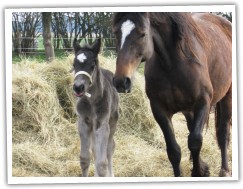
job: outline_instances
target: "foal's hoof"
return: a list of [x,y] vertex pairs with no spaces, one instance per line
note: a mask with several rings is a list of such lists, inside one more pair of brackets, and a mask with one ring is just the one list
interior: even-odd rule
[[221,177],[231,177],[232,175],[233,174],[229,171],[224,170],[226,169],[221,169],[219,175]]
[[192,177],[209,177],[210,175],[209,168],[207,164],[203,162],[201,162],[201,164],[200,169],[194,169],[193,167],[192,173]]

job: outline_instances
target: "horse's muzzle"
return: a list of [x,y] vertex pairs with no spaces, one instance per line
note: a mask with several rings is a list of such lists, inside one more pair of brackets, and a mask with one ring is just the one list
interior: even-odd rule
[[113,80],[113,84],[117,90],[118,93],[130,93],[131,91],[131,85],[132,87],[131,79],[127,77],[124,77],[120,79],[116,79],[114,76]]

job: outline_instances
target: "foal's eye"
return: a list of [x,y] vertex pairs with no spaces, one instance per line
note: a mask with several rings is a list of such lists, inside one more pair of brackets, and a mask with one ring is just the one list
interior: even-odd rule
[[95,66],[95,62],[93,62],[91,66],[92,71],[93,70]]

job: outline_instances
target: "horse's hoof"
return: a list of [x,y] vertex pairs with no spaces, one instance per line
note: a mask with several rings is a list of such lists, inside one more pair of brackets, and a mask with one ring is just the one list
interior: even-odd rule
[[229,171],[224,170],[226,169],[221,169],[219,175],[221,177],[231,177],[232,175],[233,174]]
[[210,175],[210,173],[208,169],[206,170],[196,171],[192,171],[192,172],[191,176],[194,177],[209,177]]
[[207,164],[203,162],[201,162],[201,165],[199,170],[197,170],[193,169],[192,172],[192,177],[209,177],[210,175],[210,173],[209,168]]

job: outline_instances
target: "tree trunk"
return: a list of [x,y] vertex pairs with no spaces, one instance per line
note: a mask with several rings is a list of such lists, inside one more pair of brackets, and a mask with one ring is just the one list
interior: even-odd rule
[[43,42],[45,49],[46,61],[51,61],[55,58],[54,51],[53,46],[52,48],[51,37],[51,20],[52,16],[51,14],[53,13],[49,12],[43,12],[42,15],[43,31]]

